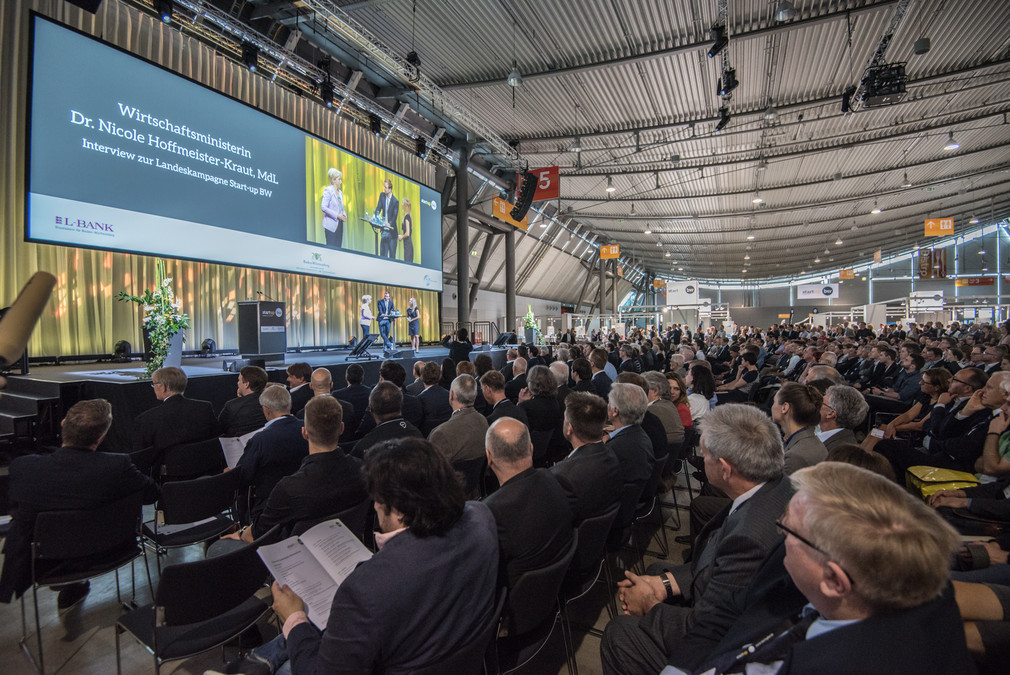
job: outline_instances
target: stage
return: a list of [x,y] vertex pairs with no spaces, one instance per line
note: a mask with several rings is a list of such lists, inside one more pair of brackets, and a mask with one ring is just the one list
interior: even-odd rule
[[[44,444],[51,442],[64,411],[80,399],[105,398],[113,405],[113,424],[101,451],[125,452],[135,448],[132,437],[132,419],[157,403],[148,378],[144,378],[145,364],[138,360],[121,363],[87,363],[53,366],[33,366],[29,374],[8,376],[8,387],[0,396],[0,436],[4,433],[24,436],[29,428],[32,438]],[[371,386],[378,382],[380,365],[383,360],[381,347],[369,351],[373,358],[367,360],[348,357],[350,349],[284,353],[284,359],[265,363],[269,382],[286,383],[286,367],[292,363],[305,362],[313,368],[325,367],[331,371],[335,390],[344,387],[346,369],[357,362],[364,369],[364,384]],[[186,395],[191,398],[211,401],[216,413],[221,410],[225,402],[236,396],[237,373],[226,371],[227,363],[240,357],[221,356],[183,358],[181,367],[189,379]],[[391,359],[401,364],[407,373],[406,384],[413,381],[412,369],[416,361],[441,361],[448,356],[448,349],[441,346],[423,347],[415,355],[408,349],[401,352],[407,355]],[[490,355],[497,369],[505,364],[506,349],[489,347],[471,353],[471,360],[481,353]]]

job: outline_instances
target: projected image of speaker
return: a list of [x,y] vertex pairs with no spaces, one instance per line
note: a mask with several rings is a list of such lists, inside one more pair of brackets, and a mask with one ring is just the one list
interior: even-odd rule
[[375,340],[379,337],[378,334],[371,334],[364,338],[358,342],[357,346],[348,354],[347,358],[368,359],[377,358],[368,352],[368,350]]
[[533,201],[537,185],[537,177],[533,174],[529,172],[525,172],[523,178],[522,185],[516,205],[510,213],[511,218],[517,221],[521,221],[529,209]]
[[515,333],[507,332],[502,334],[494,341],[493,346],[496,347],[500,347],[506,344],[515,342]]

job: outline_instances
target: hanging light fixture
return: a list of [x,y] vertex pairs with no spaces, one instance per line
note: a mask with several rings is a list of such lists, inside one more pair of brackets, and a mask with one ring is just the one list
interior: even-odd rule
[[571,147],[571,151],[578,153],[582,151],[582,147],[581,146],[579,137],[576,137]]
[[842,239],[839,236],[834,243],[836,246],[840,246],[844,243]]
[[796,15],[795,9],[792,3],[788,0],[782,0],[778,5],[775,14],[775,20],[778,22],[782,22],[792,20]]
[[612,176],[607,176],[607,183],[606,192],[611,193],[615,192],[616,188],[613,183],[613,179]]
[[763,203],[764,201],[760,194],[756,191],[752,199],[752,203],[757,204]]
[[645,236],[646,235],[650,235],[652,234],[652,230],[651,229],[647,227],[644,231]]
[[881,213],[882,211],[879,207],[876,200],[875,200],[873,209],[870,212],[871,214],[876,215]]
[[522,78],[517,68],[517,61],[513,59],[512,69],[508,76],[506,81],[508,85],[514,88],[520,86],[522,83]]
[[632,202],[631,207],[629,214],[630,217],[633,217],[637,215],[637,213],[635,209],[634,202],[633,204]]
[[976,216],[972,215],[972,217],[968,220],[969,224],[977,224],[980,222],[978,218]]
[[905,170],[903,176],[903,181],[901,187],[904,188],[909,188],[913,186],[907,175],[907,170]]
[[755,235],[753,231],[749,231],[746,237],[747,240],[753,240],[755,239]]
[[946,151],[952,151],[956,150],[960,148],[960,143],[956,142],[953,136],[952,130],[949,134],[949,138],[947,144],[942,148]]

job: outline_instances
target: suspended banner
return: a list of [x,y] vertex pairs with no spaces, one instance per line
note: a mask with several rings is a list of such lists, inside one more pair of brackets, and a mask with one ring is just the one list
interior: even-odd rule
[[873,256],[874,262],[878,264],[882,262],[882,250],[879,249],[874,252]]
[[839,294],[839,284],[805,284],[796,287],[796,297],[801,300],[806,299],[825,299],[835,297]]
[[925,236],[936,236],[953,235],[954,231],[954,219],[947,217],[929,218],[924,220],[925,230]]
[[946,249],[930,250],[920,249],[919,254],[919,279],[939,279],[946,278]]
[[620,257],[620,244],[612,244],[610,245],[603,245],[599,247],[600,258],[604,260],[612,259],[616,259]]
[[842,280],[851,280],[855,278],[855,273],[853,269],[844,269],[839,271],[839,278]]
[[697,305],[703,304],[699,294],[699,288],[697,282],[692,281],[682,282],[673,282],[671,281],[666,283],[667,294],[666,305],[684,306]]
[[526,231],[528,230],[528,219],[525,215],[521,221],[517,221],[512,218],[510,214],[515,205],[494,195],[493,200],[493,211],[492,215],[496,218],[512,225],[519,229]]
[[529,170],[538,179],[533,201],[539,201],[559,199],[560,195],[559,170],[557,166]]
[[955,280],[955,287],[961,287],[986,286],[991,286],[995,285],[995,277],[969,277],[967,278],[959,278]]
[[653,280],[653,288],[661,288],[667,286],[668,282],[664,279],[658,278]]

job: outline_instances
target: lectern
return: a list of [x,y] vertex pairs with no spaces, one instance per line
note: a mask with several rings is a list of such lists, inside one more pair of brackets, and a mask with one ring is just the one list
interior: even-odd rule
[[268,361],[282,359],[286,351],[286,310],[284,302],[266,301],[243,301],[238,303],[239,307],[238,315],[239,351],[243,358],[261,358]]

